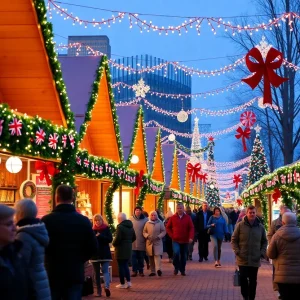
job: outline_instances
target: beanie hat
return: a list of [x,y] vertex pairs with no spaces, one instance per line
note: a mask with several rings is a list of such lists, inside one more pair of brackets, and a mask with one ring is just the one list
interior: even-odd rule
[[143,211],[142,207],[140,206],[136,206],[134,210],[134,211],[138,209],[142,211]]

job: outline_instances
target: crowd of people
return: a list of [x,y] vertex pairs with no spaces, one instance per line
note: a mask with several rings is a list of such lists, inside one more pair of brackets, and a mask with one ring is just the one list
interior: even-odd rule
[[[37,207],[32,199],[24,199],[17,202],[14,208],[0,204],[0,299],[37,300],[79,300],[82,296],[82,290],[85,277],[85,262],[90,261],[93,267],[96,290],[93,296],[101,298],[103,291],[107,298],[111,295],[110,284],[109,265],[112,260],[111,244],[114,248],[114,257],[117,261],[120,282],[116,287],[120,289],[132,288],[131,277],[144,277],[145,261],[149,272],[148,276],[162,276],[163,272],[161,260],[163,253],[167,252],[169,261],[174,267],[174,275],[186,276],[186,262],[193,259],[194,244],[198,242],[199,264],[209,260],[209,242],[212,243],[214,267],[221,268],[222,242],[231,242],[240,276],[241,296],[246,300],[255,300],[258,271],[262,258],[271,259],[273,263],[273,287],[279,294],[280,299],[296,299],[292,296],[300,287],[300,230],[297,226],[296,214],[286,207],[281,205],[279,218],[273,221],[267,233],[255,206],[251,205],[240,211],[236,208],[225,209],[221,207],[209,208],[208,203],[203,201],[201,208],[192,210],[178,201],[174,214],[170,209],[164,217],[158,209],[148,213],[138,206],[134,208],[133,215],[128,218],[123,212],[119,213],[116,231],[113,235],[108,225],[99,213],[94,216],[92,225],[89,219],[77,212],[73,203],[74,197],[72,188],[66,185],[59,185],[55,194],[56,206],[51,213],[41,219],[37,219]],[[103,274],[104,287],[102,289],[100,273]]]

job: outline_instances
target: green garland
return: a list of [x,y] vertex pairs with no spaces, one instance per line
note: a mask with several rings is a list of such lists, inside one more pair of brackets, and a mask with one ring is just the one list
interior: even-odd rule
[[139,196],[137,202],[137,206],[143,207],[146,196],[146,195],[148,192],[148,186],[145,184],[144,184],[140,191]]
[[157,203],[158,208],[161,212],[163,209],[164,198],[165,196],[165,192],[164,189],[161,193]]
[[75,131],[75,124],[74,115],[70,107],[70,103],[67,94],[66,86],[63,79],[60,63],[57,57],[57,54],[55,50],[55,44],[53,40],[54,35],[53,34],[52,24],[47,21],[47,12],[44,0],[33,0],[38,20],[41,27],[41,31],[43,35],[44,45],[49,58],[49,62],[58,96],[59,96],[62,107],[63,112],[67,123],[67,127]]
[[112,216],[112,211],[113,195],[115,191],[119,188],[120,184],[120,182],[116,182],[118,181],[114,182],[113,182],[108,189],[106,195],[105,208],[105,212],[106,218],[110,228],[111,232],[114,233],[116,229],[114,225],[113,214]]
[[261,203],[262,213],[262,221],[264,226],[267,232],[268,230],[268,202],[267,198],[263,193],[259,193],[259,199]]
[[88,125],[91,120],[94,107],[97,101],[100,85],[101,80],[105,72],[106,73],[107,81],[107,85],[111,109],[115,132],[116,135],[120,158],[121,161],[124,161],[124,156],[123,149],[121,141],[120,132],[117,113],[112,89],[111,84],[111,77],[107,57],[103,56],[100,61],[99,66],[96,71],[95,81],[93,82],[91,95],[87,105],[87,110],[85,114],[85,118],[83,123],[80,128],[79,137],[79,142],[81,142],[85,136]]
[[201,204],[202,200],[192,196],[191,195],[174,189],[170,189],[170,199],[176,200],[180,202],[182,202],[188,204],[193,204],[197,205]]
[[209,148],[211,142],[212,144],[212,141],[208,141],[207,147],[206,145],[205,147],[198,150],[192,150],[184,146],[175,140],[175,143],[178,147],[179,148],[183,151],[189,153],[189,152],[194,153],[196,154],[206,152]]
[[276,188],[280,190],[282,195],[283,200],[282,202],[286,205],[290,207],[292,206],[292,202],[291,198],[294,197],[298,204],[300,204],[300,193],[298,192],[300,187],[300,163],[295,163],[295,164],[279,168],[272,173],[264,176],[258,181],[250,186],[245,190],[243,191],[241,195],[244,200],[249,199],[250,202],[252,198],[256,198],[260,192],[264,193],[268,193],[273,192]]

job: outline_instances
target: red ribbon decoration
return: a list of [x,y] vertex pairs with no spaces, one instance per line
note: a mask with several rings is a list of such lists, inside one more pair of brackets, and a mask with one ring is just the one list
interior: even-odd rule
[[[263,104],[268,104],[272,105],[271,83],[274,87],[278,87],[284,82],[288,80],[288,78],[281,77],[276,74],[274,70],[279,68],[282,64],[283,56],[281,52],[273,48],[272,47],[268,52],[264,62],[261,52],[254,46],[247,54],[245,60],[248,68],[250,72],[254,73],[251,77],[245,78],[241,80],[246,83],[253,89],[258,85],[262,78],[264,82],[264,87]],[[254,58],[257,62],[250,61],[250,57]],[[274,60],[279,57],[277,61]]]
[[59,170],[55,168],[54,163],[52,162],[48,162],[36,161],[35,164],[35,169],[37,170],[41,170],[40,174],[39,175],[40,180],[44,180],[44,177],[46,181],[48,186],[52,185],[52,180],[51,180],[49,175],[54,176],[58,173],[59,173]]
[[201,167],[200,163],[198,163],[194,165],[193,165],[190,163],[188,163],[187,166],[187,171],[189,175],[189,176],[192,180],[193,184],[196,180],[196,178],[200,178],[200,175]]
[[140,170],[140,172],[136,177],[136,186],[134,190],[135,195],[137,196],[139,195],[139,191],[142,186],[143,188],[144,182],[143,180],[144,170]]
[[277,188],[275,188],[274,191],[273,196],[272,194],[273,202],[277,204],[278,199],[281,197],[281,193],[279,189]]
[[208,178],[208,174],[207,173],[203,173],[199,175],[199,179],[205,184],[207,183]]
[[236,201],[238,205],[238,206],[242,206],[243,202],[241,199],[237,199]]
[[246,139],[249,139],[250,138],[250,134],[251,132],[250,128],[246,127],[244,131],[241,127],[237,127],[239,128],[236,130],[238,134],[237,134],[234,136],[238,139],[242,138],[243,149],[245,153],[247,150],[246,143]]
[[235,189],[239,188],[238,187],[238,184],[241,183],[242,183],[242,178],[240,174],[235,175],[237,174],[235,174],[233,179],[233,183],[235,183]]

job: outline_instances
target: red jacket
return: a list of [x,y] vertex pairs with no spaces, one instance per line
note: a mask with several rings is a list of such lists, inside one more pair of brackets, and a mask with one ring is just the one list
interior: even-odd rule
[[178,214],[176,212],[169,220],[167,224],[167,232],[171,239],[176,242],[181,243],[189,243],[189,239],[194,239],[194,226],[192,220],[190,216],[184,213],[184,215],[180,218]]

